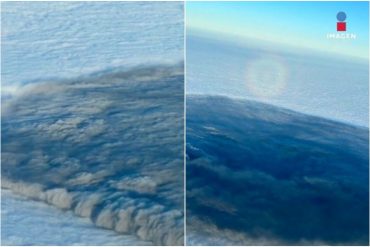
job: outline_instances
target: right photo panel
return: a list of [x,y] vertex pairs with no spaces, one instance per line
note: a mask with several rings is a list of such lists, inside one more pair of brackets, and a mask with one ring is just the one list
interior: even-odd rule
[[369,30],[369,2],[186,2],[186,245],[369,245]]

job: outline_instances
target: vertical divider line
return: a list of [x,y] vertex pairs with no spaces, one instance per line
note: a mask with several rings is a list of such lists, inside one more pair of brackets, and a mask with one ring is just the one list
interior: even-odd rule
[[[368,114],[370,113],[370,106],[369,108],[370,100],[370,87],[368,87],[368,100],[367,104],[368,108]],[[368,148],[370,148],[370,131],[368,131]],[[370,205],[370,191],[369,189],[368,198],[368,205]],[[370,76],[370,70],[368,70],[368,85],[370,82],[369,80]],[[369,130],[369,124],[370,120],[369,115],[368,116],[368,123],[367,125]],[[369,160],[370,154],[368,154],[368,163],[370,167],[370,158]],[[368,49],[370,46],[370,38],[368,41]],[[370,178],[370,169],[368,169],[368,173],[369,177],[367,178]],[[368,179],[368,185],[370,188],[370,179]],[[368,9],[370,12],[370,4],[368,4]],[[368,16],[368,24],[370,24],[370,19]],[[368,69],[370,64],[369,59],[368,60]],[[370,223],[370,213],[369,215],[369,225]],[[370,235],[368,240],[370,241]]]
[[186,38],[187,40],[186,31],[186,18],[187,20],[186,11],[186,0],[183,0],[184,20],[184,48],[183,47],[184,53],[184,148],[184,158],[183,156],[184,162],[184,183],[183,181],[184,187],[184,246],[187,246],[186,227],[187,218],[186,209],[186,74],[187,76],[186,69]]

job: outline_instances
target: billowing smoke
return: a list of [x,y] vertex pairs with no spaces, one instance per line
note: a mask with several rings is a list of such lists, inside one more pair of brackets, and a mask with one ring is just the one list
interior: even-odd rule
[[187,101],[187,152],[187,243],[191,245],[351,245],[368,245],[369,237],[369,186],[369,165],[368,128],[353,126],[330,120],[307,115],[261,103],[214,96],[188,96]]
[[120,233],[133,234],[156,245],[183,245],[183,150],[183,91],[184,81],[182,64],[161,66],[139,67],[128,70],[116,70],[80,77],[73,80],[58,80],[31,84],[24,87],[16,94],[2,102],[2,187],[35,200],[40,200],[64,210],[71,210],[77,215],[90,218],[96,226],[113,230]]

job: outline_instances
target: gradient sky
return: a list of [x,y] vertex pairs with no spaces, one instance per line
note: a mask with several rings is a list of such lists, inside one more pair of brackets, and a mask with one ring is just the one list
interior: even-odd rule
[[[196,30],[207,31],[215,33],[221,33],[232,36],[234,35],[239,36],[243,39],[252,39],[263,40],[275,43],[280,43],[284,45],[302,47],[357,57],[368,58],[368,48],[369,38],[368,23],[369,9],[368,2],[186,2],[186,23],[188,31]],[[340,11],[344,11],[347,15],[347,33],[354,33],[358,37],[354,40],[348,39],[327,39],[327,33],[337,33],[336,28],[336,14]]]

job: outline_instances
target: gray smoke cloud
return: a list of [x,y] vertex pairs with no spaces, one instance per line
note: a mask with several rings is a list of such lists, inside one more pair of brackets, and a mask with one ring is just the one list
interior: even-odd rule
[[44,201],[61,209],[73,211],[78,216],[90,218],[96,226],[114,230],[120,233],[134,234],[157,245],[183,245],[183,150],[183,84],[183,64],[162,66],[138,67],[129,70],[117,69],[80,77],[70,80],[57,80],[30,84],[25,86],[10,98],[4,99],[2,103],[2,187],[36,200]]
[[187,157],[187,244],[193,245],[367,245],[369,240],[369,186],[369,165],[368,128],[354,126],[277,107],[252,101],[231,99],[226,97],[200,95],[187,97],[187,147],[186,151]]

